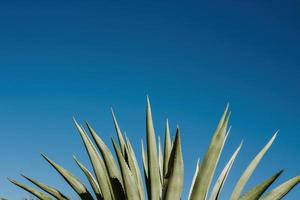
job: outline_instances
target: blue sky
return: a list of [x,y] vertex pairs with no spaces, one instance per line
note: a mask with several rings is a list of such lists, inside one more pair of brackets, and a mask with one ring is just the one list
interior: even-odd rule
[[[29,195],[7,182],[6,177],[14,178],[25,183],[18,174],[23,173],[62,190],[71,197],[76,197],[58,174],[41,158],[41,151],[71,171],[86,183],[84,177],[72,159],[73,154],[89,166],[82,142],[72,123],[72,115],[80,121],[88,120],[106,142],[110,144],[110,137],[115,135],[109,109],[113,106],[121,127],[132,140],[136,151],[140,152],[140,139],[145,137],[145,110],[146,94],[150,96],[153,111],[156,133],[162,135],[165,118],[169,119],[173,133],[177,124],[181,126],[183,151],[185,164],[185,186],[183,197],[186,197],[194,171],[197,159],[203,157],[217,122],[227,102],[229,102],[232,113],[231,123],[232,127],[217,173],[243,138],[244,145],[229,177],[221,199],[226,199],[243,170],[255,155],[271,137],[276,130],[281,129],[277,139],[253,175],[246,189],[248,189],[283,168],[285,172],[276,183],[278,184],[300,173],[299,143],[300,79],[300,23],[300,2],[294,1],[156,1],[13,1],[1,2],[0,11],[0,115],[1,127],[0,154],[1,158],[0,183],[0,196],[12,199],[20,199]],[[296,187],[286,198],[293,200],[300,196],[300,188]]]

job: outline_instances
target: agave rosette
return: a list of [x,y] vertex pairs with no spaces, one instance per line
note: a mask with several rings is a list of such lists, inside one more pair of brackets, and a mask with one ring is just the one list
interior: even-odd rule
[[[183,187],[184,173],[184,167],[180,136],[180,130],[178,126],[174,140],[171,140],[168,121],[166,122],[164,139],[164,143],[162,146],[160,139],[157,140],[154,129],[149,99],[147,97],[146,120],[146,146],[142,143],[142,148],[143,174],[140,170],[138,163],[137,158],[129,139],[123,135],[112,110],[113,122],[117,133],[118,145],[112,138],[115,156],[95,131],[90,124],[86,123],[86,129],[74,120],[75,125],[83,142],[91,163],[92,170],[90,170],[74,157],[75,161],[86,177],[90,185],[91,191],[77,178],[68,171],[50,159],[45,155],[41,154],[62,177],[78,195],[81,200],[142,200],[146,199],[157,200],[177,200],[181,199]],[[214,133],[207,151],[201,162],[198,161],[188,197],[189,200],[218,200],[225,182],[228,176],[234,162],[242,146],[242,142],[233,153],[221,172],[212,186],[212,182],[222,150],[225,144],[230,129],[228,125],[230,114],[227,106]],[[277,131],[270,140],[253,159],[243,173],[236,184],[231,194],[230,200],[277,200],[281,199],[296,185],[300,182],[300,176],[297,176],[281,184],[271,191],[266,191],[281,174],[282,170],[276,173],[248,191],[244,191],[245,186],[257,166],[276,138]],[[24,175],[23,176],[40,190],[35,189],[20,183],[14,180],[9,179],[12,183],[20,187],[33,195],[39,199],[44,200],[58,199],[59,200],[68,200],[69,198],[56,188],[44,184]]]

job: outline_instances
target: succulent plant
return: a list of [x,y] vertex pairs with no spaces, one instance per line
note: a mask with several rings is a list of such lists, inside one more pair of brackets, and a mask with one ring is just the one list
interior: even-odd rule
[[[81,137],[90,160],[93,169],[93,173],[86,168],[79,160],[74,157],[75,161],[89,181],[94,194],[88,191],[87,187],[68,171],[44,155],[42,155],[50,164],[64,179],[69,184],[82,200],[90,200],[94,199],[101,200],[142,200],[146,199],[157,200],[180,200],[182,194],[184,175],[184,167],[180,137],[180,129],[177,127],[175,138],[171,140],[168,121],[166,122],[163,149],[159,138],[157,141],[153,125],[150,103],[147,97],[146,120],[146,149],[142,141],[142,150],[143,170],[144,182],[138,163],[137,158],[129,139],[123,136],[113,112],[112,116],[118,139],[118,144],[112,139],[114,150],[116,157],[88,123],[86,125],[88,131],[74,120],[75,125]],[[214,133],[205,156],[200,164],[198,162],[190,190],[188,199],[193,200],[216,200],[220,198],[220,193],[232,166],[242,146],[242,142],[236,149],[221,172],[213,186],[211,185],[218,162],[221,153],[229,132],[228,123],[230,116],[230,112],[227,106]],[[275,140],[277,133],[275,133],[271,139],[253,159],[243,173],[236,184],[229,199],[232,200],[278,200],[283,198],[294,186],[300,182],[300,175],[289,180],[270,191],[266,192],[276,179],[281,175],[282,171],[278,172],[253,188],[244,193],[244,188],[259,162]],[[60,200],[66,200],[70,199],[56,189],[23,175],[28,180],[44,192],[39,191],[13,180],[8,179],[14,184],[22,188],[38,198],[44,200],[48,200],[54,198]]]

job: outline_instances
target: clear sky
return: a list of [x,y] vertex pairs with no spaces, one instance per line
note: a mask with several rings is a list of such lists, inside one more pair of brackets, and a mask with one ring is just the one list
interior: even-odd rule
[[[300,137],[299,133],[300,71],[300,5],[298,1],[133,1],[60,1],[56,0],[46,1],[17,1],[11,0],[0,3],[0,118],[1,126],[0,155],[1,159],[0,182],[0,196],[18,200],[29,195],[8,182],[6,176],[25,182],[18,174],[23,173],[62,190],[71,197],[75,196],[59,175],[39,155],[41,151],[75,174],[86,183],[84,177],[72,159],[73,154],[89,166],[82,142],[72,123],[72,115],[80,121],[88,120],[111,147],[110,137],[115,135],[109,109],[113,106],[121,127],[131,139],[140,159],[140,139],[145,137],[145,109],[146,95],[150,95],[153,111],[156,133],[162,135],[164,122],[168,117],[173,135],[177,124],[181,126],[183,151],[185,164],[185,186],[183,195],[185,199],[194,172],[197,159],[202,158],[225,105],[229,101],[232,112],[231,124],[232,128],[217,173],[243,138],[244,144],[225,186],[222,199],[227,199],[237,180],[250,161],[269,139],[277,129],[281,129],[277,139],[258,167],[247,186],[248,189],[283,168],[285,170],[276,185],[300,173]],[[285,199],[296,200],[300,195],[300,187],[296,187]]]

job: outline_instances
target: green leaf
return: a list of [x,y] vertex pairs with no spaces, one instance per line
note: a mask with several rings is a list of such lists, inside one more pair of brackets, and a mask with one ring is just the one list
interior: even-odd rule
[[110,200],[113,198],[112,195],[112,187],[110,183],[108,173],[105,167],[105,165],[95,147],[86,133],[79,125],[76,121],[74,118],[74,120],[75,124],[82,139],[91,162],[93,169],[94,173],[95,173],[98,184],[102,193],[104,199],[106,200]]
[[103,196],[102,196],[100,188],[97,182],[89,170],[78,160],[77,160],[75,156],[73,156],[74,159],[77,164],[83,172],[87,178],[97,198],[97,200],[102,200],[103,198]]
[[274,189],[266,195],[265,196],[260,199],[262,200],[279,200],[281,199],[291,190],[299,183],[300,183],[300,176],[297,176],[287,181]]
[[199,170],[200,166],[199,162],[199,158],[197,161],[195,173],[194,173],[191,185],[189,192],[188,199],[190,199],[192,193],[192,189],[194,188],[195,183]]
[[281,174],[284,171],[282,170],[280,171],[266,180],[262,183],[256,186],[249,191],[244,194],[239,200],[258,200],[263,194],[273,183]]
[[48,186],[36,181],[35,180],[24,175],[21,175],[25,178],[41,189],[43,190],[54,197],[58,200],[69,200],[69,198],[68,198],[59,191],[56,189],[52,187]]
[[33,189],[22,184],[14,180],[8,179],[10,182],[21,188],[30,193],[36,197],[41,200],[51,200],[53,199],[47,196],[43,193]]
[[125,191],[126,199],[129,200],[138,200],[140,199],[139,196],[138,188],[134,179],[133,175],[130,170],[120,150],[115,143],[113,139],[112,140],[113,144],[119,163],[121,169],[121,173],[123,178],[123,182]]
[[230,199],[233,200],[238,200],[246,184],[260,161],[267,151],[271,146],[276,137],[277,133],[277,131],[270,140],[264,147],[256,156],[251,162],[240,178],[233,191]]
[[65,180],[73,189],[80,197],[83,200],[93,200],[93,198],[92,196],[83,184],[75,177],[68,171],[57,164],[53,161],[49,159],[49,158],[42,154],[42,155],[52,166]]
[[173,147],[171,152],[168,171],[165,178],[165,186],[163,194],[163,199],[165,200],[169,200],[180,199],[183,187],[184,173],[184,167],[182,155],[181,145],[180,136],[180,131],[178,127]]
[[148,161],[147,154],[145,150],[143,140],[141,140],[142,157],[144,170],[145,171],[145,175],[147,176],[148,179]]
[[228,115],[228,104],[223,114],[215,132],[212,139],[207,152],[204,159],[201,164],[194,184],[192,188],[192,191],[190,197],[191,200],[204,200],[206,199],[208,190],[215,171],[224,143],[226,138],[226,134],[227,126],[230,115],[230,112]]
[[169,126],[168,120],[166,120],[165,133],[164,151],[163,168],[163,177],[167,174],[169,159],[171,151],[171,145],[172,147],[170,135]]
[[141,200],[142,199],[144,199],[144,190],[142,177],[140,171],[136,157],[136,156],[133,149],[129,139],[126,136],[126,148],[128,152],[129,159],[127,160],[130,160],[130,169],[133,173],[136,183],[137,184]]
[[151,107],[150,102],[148,96],[147,99],[146,120],[147,149],[148,165],[148,170],[149,186],[150,192],[149,199],[152,200],[159,200],[161,192],[161,184],[160,179],[158,162],[157,153],[157,149],[155,133],[153,125],[153,123],[151,111]]
[[163,176],[164,178],[163,169],[163,157],[161,144],[159,135],[158,137],[158,161],[160,178],[161,184],[163,184]]
[[141,139],[142,158],[143,164],[144,173],[145,181],[145,183],[146,187],[148,196],[150,196],[150,186],[148,174],[148,161],[147,154],[144,149],[143,139],[142,141]]
[[114,198],[119,200],[120,199],[124,199],[125,197],[122,182],[122,178],[118,167],[110,150],[94,130],[88,123],[86,123],[90,133],[91,133],[92,137],[101,153],[102,157],[103,157],[107,172],[108,172],[109,177],[111,184],[111,185],[113,192]]
[[112,115],[115,128],[115,129],[117,133],[118,139],[121,149],[122,154],[124,157],[125,153],[125,144],[124,139],[122,133],[120,129],[114,113],[112,108],[111,111]]
[[241,142],[241,143],[235,151],[225,166],[218,178],[213,188],[209,199],[212,200],[218,200],[219,198],[220,193],[225,182],[232,166],[242,146],[243,142]]

